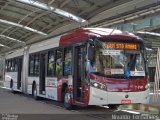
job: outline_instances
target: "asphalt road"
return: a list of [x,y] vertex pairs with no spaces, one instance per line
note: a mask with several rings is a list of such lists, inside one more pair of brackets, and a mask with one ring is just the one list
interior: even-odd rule
[[[94,120],[101,119],[110,120],[111,118],[111,116],[114,111],[114,109],[108,109],[100,107],[95,106],[91,106],[86,108],[78,108],[75,110],[69,111],[64,108],[62,103],[50,100],[42,99],[37,101],[32,98],[31,96],[18,93],[15,94],[8,90],[0,88],[0,115],[1,113],[0,119],[5,120],[48,120],[61,119],[88,120]],[[106,116],[108,116],[109,114],[110,118]]]
[[[45,99],[41,99],[37,101],[32,98],[32,96],[27,95],[19,93],[15,94],[8,90],[0,88],[0,120],[59,120],[57,119],[66,120],[100,120],[98,119],[105,120],[110,120],[129,119],[129,120],[141,118],[142,120],[146,120],[146,117],[142,117],[142,115],[136,115],[138,114],[136,113],[141,114],[145,113],[145,115],[154,114],[159,114],[160,109],[155,107],[140,104],[136,105],[124,105],[120,106],[118,110],[104,107],[96,106],[91,106],[84,108],[78,108],[75,110],[70,110],[72,111],[67,110],[64,108],[62,103],[50,100]],[[155,117],[157,116],[152,116]]]

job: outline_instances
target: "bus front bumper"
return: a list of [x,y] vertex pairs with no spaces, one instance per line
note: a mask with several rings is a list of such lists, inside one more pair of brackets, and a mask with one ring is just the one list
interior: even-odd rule
[[102,90],[92,87],[90,87],[90,94],[89,101],[89,105],[99,105],[116,104],[124,104],[141,103],[149,103],[149,94],[150,90],[148,89],[144,91],[136,92],[111,92]]

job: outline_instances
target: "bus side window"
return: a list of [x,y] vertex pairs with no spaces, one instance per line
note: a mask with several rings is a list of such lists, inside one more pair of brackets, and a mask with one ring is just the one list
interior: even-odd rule
[[11,71],[11,60],[9,60],[9,66],[8,69],[10,73]]
[[38,76],[39,75],[40,61],[40,55],[38,54],[33,54],[35,55],[30,55],[29,60],[29,75],[32,76]]
[[86,48],[83,44],[82,46],[79,46],[77,50],[77,69],[78,67],[77,72],[77,76],[78,80],[82,82],[82,81],[86,79],[84,79],[85,75],[85,70],[84,72],[85,68],[85,63],[86,65],[85,61],[86,63],[84,55],[85,57],[86,55]]
[[55,60],[55,56],[54,51],[49,51],[48,54],[48,59],[47,72],[47,76],[54,76],[54,72]]
[[34,55],[30,55],[29,60],[29,75],[34,75]]
[[19,71],[18,70],[18,65],[17,67],[18,62],[17,61],[17,57],[15,60],[15,72]]
[[13,58],[11,61],[11,72],[15,72],[15,60]]
[[6,64],[5,69],[7,73],[8,71],[8,62],[10,61],[6,60],[6,62],[5,66]]
[[72,61],[71,63],[72,57],[72,52],[71,48],[66,48],[64,52],[64,76],[66,76],[71,75],[72,69],[72,63],[71,65]]
[[60,49],[56,51],[56,76],[62,76],[62,64],[63,66],[62,61],[62,50]]
[[37,54],[33,57],[35,57],[34,60],[35,58],[34,62],[35,60],[34,67],[34,75],[37,76],[39,75],[40,63],[40,58],[39,54]]

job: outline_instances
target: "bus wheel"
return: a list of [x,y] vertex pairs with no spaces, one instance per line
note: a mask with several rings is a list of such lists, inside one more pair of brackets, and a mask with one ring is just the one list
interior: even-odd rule
[[120,106],[117,104],[110,104],[107,106],[111,109],[116,109]]
[[10,81],[10,87],[12,91],[13,88],[13,80]]
[[38,100],[37,91],[36,83],[35,85],[34,83],[33,90],[33,96],[35,100]]
[[71,95],[70,94],[68,90],[68,88],[65,89],[64,98],[64,107],[69,110],[73,109],[73,105],[70,104]]
[[14,93],[15,93],[13,89],[13,80],[11,78],[10,84],[10,88],[13,94]]

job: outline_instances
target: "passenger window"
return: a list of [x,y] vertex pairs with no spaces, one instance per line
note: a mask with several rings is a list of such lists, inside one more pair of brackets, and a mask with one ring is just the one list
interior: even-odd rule
[[9,59],[8,64],[8,70],[10,73],[11,69],[11,61]]
[[63,66],[62,61],[63,63],[62,58],[62,50],[57,50],[56,53],[56,76],[62,76],[62,64]]
[[8,64],[8,61],[5,61],[5,69],[7,73]]
[[72,61],[71,63],[72,57],[72,53],[71,49],[65,49],[64,56],[64,76],[66,76],[71,75],[72,69],[72,63],[71,65]]
[[17,67],[18,62],[17,64],[17,59],[15,59],[15,66],[14,64],[15,68],[15,72],[19,71],[18,70],[18,65]]
[[32,55],[30,56],[29,67],[29,75],[34,75],[34,56]]
[[47,72],[47,76],[54,76],[54,71],[55,61],[55,57],[54,59],[55,56],[54,51],[49,51],[48,55],[48,59]]
[[35,65],[34,71],[34,75],[37,76],[39,75],[40,63],[40,57],[37,53],[37,55],[35,55],[35,62],[34,67]]
[[79,46],[77,49],[77,63],[78,61],[77,66],[78,70],[77,68],[78,75],[77,73],[79,81],[83,81],[84,79],[84,60],[83,62],[85,51],[85,46]]
[[15,70],[15,63],[13,59],[11,62],[11,72],[14,72]]
[[18,67],[17,64],[17,58],[15,58],[11,60],[7,60],[6,63],[6,71],[9,72],[17,72]]
[[8,63],[9,61],[7,59],[5,68],[8,73]]
[[38,76],[39,75],[40,67],[40,55],[38,54],[34,54],[36,55],[30,55],[29,68],[29,75]]

